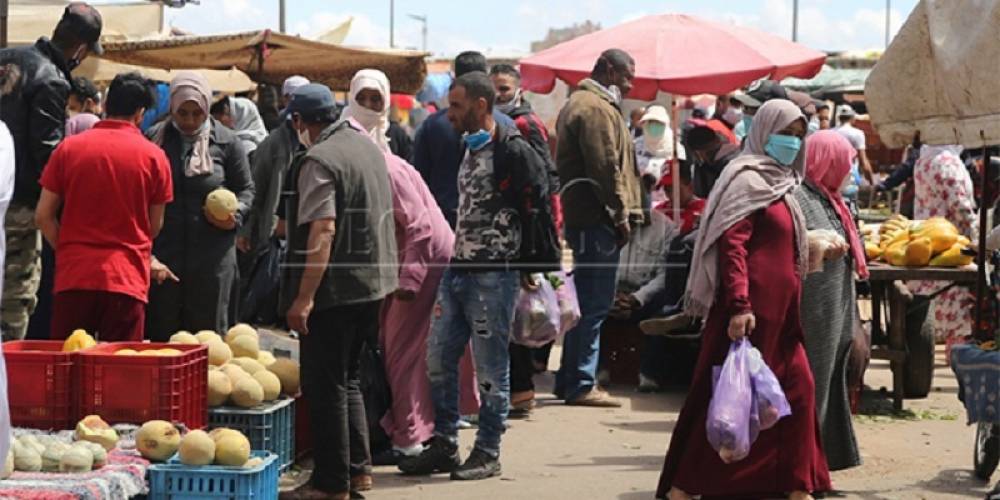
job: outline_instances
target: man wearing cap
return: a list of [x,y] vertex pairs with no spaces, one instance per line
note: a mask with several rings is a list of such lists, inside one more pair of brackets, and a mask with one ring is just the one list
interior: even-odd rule
[[0,100],[0,118],[9,128],[14,140],[16,161],[16,177],[13,198],[4,220],[7,237],[6,262],[0,329],[5,340],[23,338],[27,329],[28,319],[35,308],[40,277],[41,236],[34,222],[34,213],[41,191],[39,181],[43,169],[52,153],[64,137],[67,102],[71,87],[71,71],[91,53],[102,54],[99,40],[102,27],[102,18],[96,9],[83,2],[74,2],[67,6],[50,39],[42,37],[34,45],[0,50],[0,67],[19,74]]
[[732,94],[731,101],[738,103],[742,111],[739,122],[733,126],[733,133],[740,144],[749,131],[752,121],[757,109],[763,104],[760,101],[745,93],[739,92]]
[[853,108],[847,104],[838,107],[837,114],[838,122],[840,125],[836,130],[850,142],[857,152],[857,158],[854,165],[854,172],[860,171],[861,174],[874,186],[874,173],[871,165],[866,153],[866,140],[865,133],[854,126],[857,114]]
[[728,143],[712,129],[706,126],[700,126],[692,129],[687,135],[687,151],[694,164],[693,182],[694,194],[700,198],[707,198],[723,170],[733,158],[739,155],[741,149],[739,145]]
[[283,272],[282,303],[289,327],[302,335],[301,364],[302,390],[309,403],[309,414],[314,441],[315,467],[310,484],[296,491],[290,498],[349,499],[351,491],[371,488],[371,461],[366,420],[359,379],[360,354],[365,339],[378,336],[379,312],[383,299],[398,288],[398,262],[389,175],[383,153],[366,134],[346,121],[336,121],[338,110],[330,90],[321,84],[310,84],[297,89],[287,109],[302,145],[309,149],[292,168],[284,215],[287,221],[289,250]]

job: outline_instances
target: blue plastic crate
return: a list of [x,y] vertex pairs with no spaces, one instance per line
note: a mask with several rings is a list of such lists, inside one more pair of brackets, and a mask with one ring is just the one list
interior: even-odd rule
[[224,427],[240,431],[249,439],[252,449],[269,451],[278,454],[279,469],[283,472],[294,462],[295,426],[295,410],[294,399],[287,397],[249,409],[233,407],[223,407],[209,408],[208,419],[210,429]]
[[253,468],[218,466],[187,466],[180,463],[176,456],[167,463],[151,465],[148,469],[150,488],[148,500],[199,500],[240,499],[277,500],[279,496],[279,481],[278,458],[276,454],[264,451],[253,451],[250,456],[263,458],[263,464]]

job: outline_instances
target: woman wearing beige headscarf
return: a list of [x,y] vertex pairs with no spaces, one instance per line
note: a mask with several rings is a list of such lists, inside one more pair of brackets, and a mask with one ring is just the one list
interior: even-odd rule
[[[154,243],[151,287],[147,312],[146,336],[153,341],[165,341],[178,330],[202,330],[225,331],[235,319],[237,268],[235,248],[236,230],[241,224],[253,199],[254,191],[245,149],[236,135],[209,116],[211,89],[203,76],[195,72],[179,72],[170,85],[170,118],[149,131],[152,140],[163,148],[171,162],[175,201],[167,206],[163,229]],[[204,208],[208,193],[223,187],[236,194],[238,205],[236,212],[225,221],[208,216]]]
[[[806,221],[793,192],[803,178],[805,153],[802,141],[808,124],[798,107],[786,100],[772,100],[760,108],[754,118],[744,152],[727,166],[709,197],[697,237],[685,301],[685,314],[705,318],[701,349],[690,392],[673,431],[657,494],[660,498],[688,499],[695,495],[734,498],[787,496],[794,499],[809,499],[812,492],[827,491],[831,486],[818,428],[813,380],[804,348],[799,315],[799,296],[808,257]],[[791,415],[779,420],[774,427],[760,433],[746,458],[729,464],[709,444],[705,425],[713,392],[713,366],[722,365],[732,341],[746,337],[760,352],[765,363],[774,371],[791,405]]]

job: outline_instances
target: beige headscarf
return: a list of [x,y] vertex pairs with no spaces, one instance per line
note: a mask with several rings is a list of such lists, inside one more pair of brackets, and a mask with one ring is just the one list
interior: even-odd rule
[[771,100],[764,104],[754,117],[743,153],[728,164],[714,186],[703,214],[695,246],[690,275],[688,280],[684,308],[688,316],[705,317],[714,303],[718,286],[718,242],[726,230],[741,220],[781,199],[787,204],[793,219],[797,249],[797,266],[800,277],[806,275],[808,259],[807,228],[805,218],[793,194],[804,176],[806,151],[805,144],[791,166],[782,166],[766,154],[764,149],[770,136],[787,127],[796,120],[804,119],[802,112],[794,103],[786,100]]
[[[387,135],[389,124],[390,95],[390,84],[386,75],[381,71],[373,69],[364,69],[357,72],[351,81],[348,98],[349,102],[342,114],[343,118],[353,118],[366,129],[379,147],[384,151],[389,152],[389,147]],[[373,111],[358,104],[356,97],[363,89],[374,89],[382,95],[383,109],[379,111]]]
[[[191,71],[180,71],[170,84],[170,111],[173,115],[183,103],[190,101],[195,102],[208,117],[210,110],[211,88],[204,76],[197,72]],[[185,176],[190,177],[207,174],[212,171],[213,164],[210,152],[211,118],[206,118],[205,124],[201,127],[193,138],[189,138],[194,142],[191,156],[185,165],[184,170]],[[167,125],[163,125],[154,136],[153,141],[162,147],[164,141]]]

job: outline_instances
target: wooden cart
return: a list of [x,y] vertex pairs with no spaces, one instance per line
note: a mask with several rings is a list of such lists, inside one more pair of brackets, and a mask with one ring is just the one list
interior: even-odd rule
[[[872,331],[873,345],[871,355],[872,359],[889,360],[893,376],[893,405],[896,410],[902,410],[904,397],[924,397],[929,390],[934,368],[934,339],[927,322],[923,333],[907,335],[906,316],[913,298],[902,282],[910,280],[921,280],[942,282],[942,287],[935,296],[953,287],[976,283],[978,273],[975,265],[958,268],[938,268],[934,267],[916,268],[897,267],[872,261],[869,265],[872,300]],[[888,305],[888,315],[885,322],[887,332],[882,331],[882,304]],[[888,338],[884,345],[874,345],[877,338]],[[920,386],[907,392],[908,387]]]

